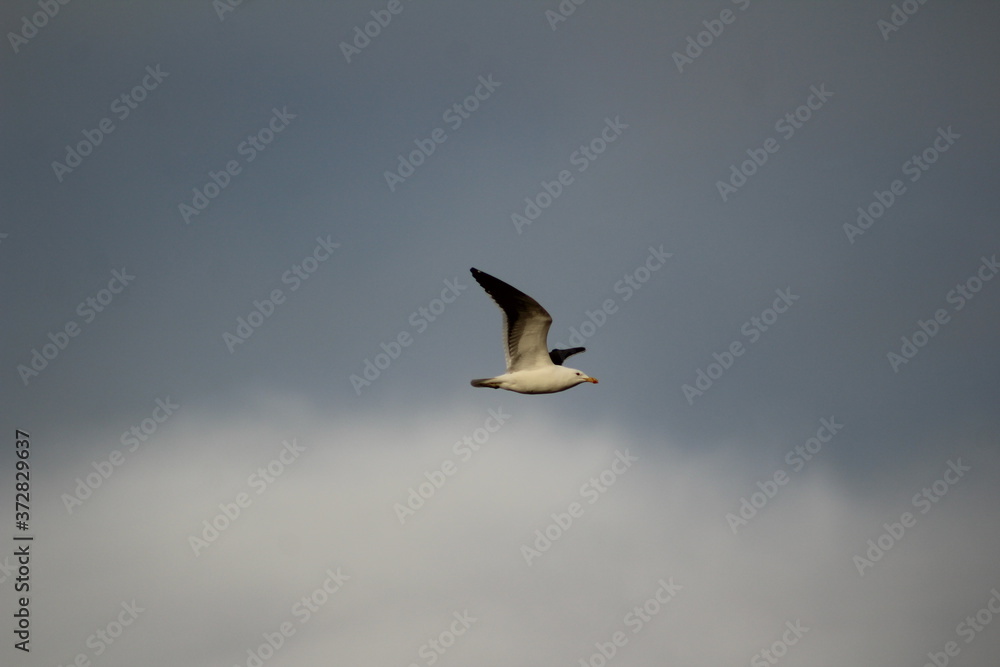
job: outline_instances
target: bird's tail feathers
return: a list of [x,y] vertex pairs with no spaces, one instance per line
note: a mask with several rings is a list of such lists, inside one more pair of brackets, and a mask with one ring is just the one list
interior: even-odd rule
[[479,387],[498,388],[499,385],[494,378],[485,378],[483,379],[475,379],[471,380],[470,384],[474,387]]

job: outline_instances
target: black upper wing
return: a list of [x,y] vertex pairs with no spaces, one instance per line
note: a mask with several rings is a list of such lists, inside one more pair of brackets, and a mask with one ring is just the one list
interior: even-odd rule
[[586,351],[586,348],[582,347],[574,347],[576,348],[562,349],[554,349],[549,352],[549,355],[552,362],[557,365],[562,365],[567,358],[573,355]]

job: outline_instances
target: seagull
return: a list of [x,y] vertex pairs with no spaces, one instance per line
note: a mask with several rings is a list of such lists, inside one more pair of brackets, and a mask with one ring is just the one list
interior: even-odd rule
[[471,380],[471,386],[497,388],[525,394],[539,394],[560,392],[585,382],[597,384],[598,380],[580,371],[562,365],[566,358],[586,350],[582,347],[547,351],[547,336],[552,320],[548,312],[534,299],[506,283],[475,268],[471,268],[472,275],[503,312],[504,336],[504,347],[506,362],[506,372],[498,377]]

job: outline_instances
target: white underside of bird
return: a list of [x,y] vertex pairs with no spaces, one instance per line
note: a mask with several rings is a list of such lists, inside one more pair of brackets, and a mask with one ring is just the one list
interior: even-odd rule
[[586,382],[597,384],[597,380],[578,370],[561,365],[564,359],[576,353],[583,352],[584,348],[547,351],[547,336],[552,320],[550,315],[537,301],[495,277],[473,268],[472,275],[503,311],[504,347],[507,368],[504,374],[491,378],[472,380],[471,386],[497,388],[527,394],[557,393]]

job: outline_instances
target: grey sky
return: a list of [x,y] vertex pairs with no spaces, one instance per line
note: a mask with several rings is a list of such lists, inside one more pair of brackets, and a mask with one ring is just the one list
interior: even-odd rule
[[[18,606],[13,576],[15,428],[31,433],[31,653],[16,650],[9,630],[0,651],[5,664],[67,665],[81,654],[95,665],[245,665],[267,636],[291,628],[265,665],[600,664],[602,646],[613,664],[768,664],[763,648],[781,665],[922,665],[954,641],[953,665],[990,665],[1000,653],[999,628],[966,625],[1000,588],[997,473],[999,280],[997,79],[999,12],[992,3],[591,2],[489,3],[270,3],[248,0],[219,15],[221,3],[199,0],[174,4],[9,2],[0,12],[3,163],[3,418],[9,438],[0,482],[8,546],[0,557],[0,607],[9,619]],[[474,390],[467,381],[503,372],[499,311],[468,273],[473,265],[536,297],[554,316],[549,343],[587,345],[571,362],[601,382],[547,397]],[[89,638],[133,602],[143,610],[101,654]],[[307,615],[295,603],[319,590],[325,602]],[[860,561],[879,539],[891,547],[869,566]],[[436,652],[427,641],[454,629],[454,644]],[[537,532],[559,536],[532,556]],[[199,547],[210,523],[230,524]]]

